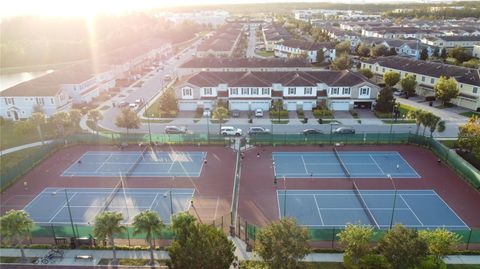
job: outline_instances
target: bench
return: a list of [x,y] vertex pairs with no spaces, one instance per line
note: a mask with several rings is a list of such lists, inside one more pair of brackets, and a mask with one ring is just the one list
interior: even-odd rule
[[93,256],[91,255],[77,255],[74,257],[75,261],[80,260],[88,260],[92,261],[93,260]]

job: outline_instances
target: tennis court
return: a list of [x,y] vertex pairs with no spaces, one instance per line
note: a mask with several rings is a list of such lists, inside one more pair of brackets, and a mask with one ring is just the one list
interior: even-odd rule
[[469,228],[443,200],[434,190],[399,190],[395,196],[394,190],[359,190],[357,194],[352,187],[352,190],[286,190],[277,190],[277,198],[280,217],[286,216],[295,218],[300,225],[315,228],[335,228],[342,227],[349,223],[371,225],[378,228],[389,229],[395,197],[393,224],[400,223],[410,228],[426,229],[444,227],[452,230]]
[[114,211],[121,212],[124,217],[124,224],[131,224],[134,216],[143,211],[150,210],[158,212],[164,223],[169,223],[171,214],[189,210],[194,192],[194,189],[135,188],[120,189],[115,193],[114,189],[104,188],[74,188],[70,189],[46,188],[31,201],[24,209],[30,216],[35,223],[42,225],[61,225],[70,224],[70,210],[73,223],[81,225],[90,225],[94,223],[95,216],[104,211]]
[[63,172],[62,176],[73,176],[106,177],[116,176],[141,177],[169,177],[174,176],[199,177],[201,173],[203,162],[206,157],[206,152],[183,152],[173,151],[171,152],[139,151],[117,152],[103,151],[88,151],[78,160],[73,163],[67,170]]
[[272,152],[274,172],[276,177],[297,178],[343,178],[347,177],[362,178],[387,178],[389,174],[394,178],[418,178],[420,177],[416,172],[398,152],[391,151],[359,152],[351,151],[346,152],[338,152],[338,155],[334,152]]

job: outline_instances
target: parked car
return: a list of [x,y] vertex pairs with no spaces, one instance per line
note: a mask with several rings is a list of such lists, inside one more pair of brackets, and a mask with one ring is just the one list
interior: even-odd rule
[[240,136],[242,135],[242,131],[241,129],[230,126],[223,126],[222,128],[221,126],[220,134],[226,136]]
[[340,127],[334,130],[333,131],[334,134],[355,134],[355,129],[352,127]]
[[233,117],[237,117],[236,118],[240,116],[240,111],[238,110],[232,110],[231,112],[231,116]]
[[302,134],[305,135],[311,135],[322,134],[324,133],[320,130],[316,129],[306,129],[302,131]]
[[270,134],[270,130],[262,127],[250,127],[248,131],[248,135],[253,136],[251,135],[264,134]]
[[255,110],[255,117],[263,117],[264,114],[262,109],[260,108],[259,108]]
[[127,106],[132,110],[137,110],[139,107],[139,105],[135,103],[132,103]]
[[166,126],[165,129],[165,133],[168,134],[185,134],[187,131],[186,127],[169,126]]
[[211,112],[210,108],[204,108],[203,115],[203,117],[209,117],[211,116]]

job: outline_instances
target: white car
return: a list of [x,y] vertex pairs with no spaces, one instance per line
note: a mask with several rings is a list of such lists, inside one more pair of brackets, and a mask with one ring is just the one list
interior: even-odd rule
[[220,134],[224,136],[240,136],[242,135],[242,131],[241,129],[230,126],[223,126],[222,128],[221,126]]
[[130,109],[135,111],[136,110],[139,108],[139,105],[135,103],[131,103],[130,105],[129,103],[129,107]]
[[203,117],[209,117],[211,116],[211,112],[210,108],[204,108],[203,115]]
[[263,117],[264,114],[262,109],[260,108],[259,108],[255,110],[255,117]]

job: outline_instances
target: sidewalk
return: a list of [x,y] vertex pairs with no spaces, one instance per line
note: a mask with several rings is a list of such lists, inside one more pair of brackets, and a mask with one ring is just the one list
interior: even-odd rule
[[[14,152],[29,148],[35,147],[42,146],[42,142],[40,140],[39,142],[29,143],[31,144],[26,144],[19,146],[6,149],[0,151],[0,156],[1,156]],[[46,144],[53,142],[55,140],[47,140],[43,142]]]
[[467,122],[468,118],[458,114],[450,111],[447,109],[439,109],[434,107],[430,107],[428,103],[429,102],[421,103],[408,99],[402,98],[395,98],[398,103],[410,106],[430,112],[438,116],[443,120],[447,121],[462,122]]

